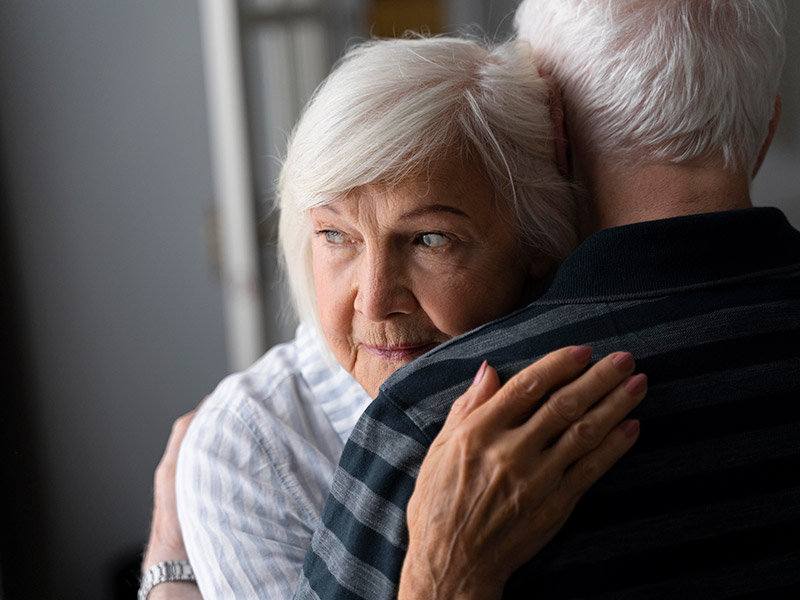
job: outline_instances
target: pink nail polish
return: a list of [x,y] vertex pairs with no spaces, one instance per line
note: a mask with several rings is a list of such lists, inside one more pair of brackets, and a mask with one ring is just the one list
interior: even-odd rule
[[621,429],[626,436],[631,437],[635,436],[639,432],[640,428],[640,422],[637,420],[630,420],[625,422],[621,425]]
[[625,389],[628,393],[632,395],[636,395],[642,392],[645,388],[647,384],[647,377],[644,373],[640,373],[630,378],[625,384]]
[[482,380],[485,374],[486,369],[488,364],[486,360],[484,360],[479,369],[473,381],[472,386],[478,385]]
[[625,371],[633,368],[635,362],[633,357],[631,353],[625,352],[621,352],[612,358],[612,362],[620,371]]
[[589,346],[577,346],[570,349],[570,352],[577,362],[584,362],[588,361],[591,357],[593,353],[593,348]]

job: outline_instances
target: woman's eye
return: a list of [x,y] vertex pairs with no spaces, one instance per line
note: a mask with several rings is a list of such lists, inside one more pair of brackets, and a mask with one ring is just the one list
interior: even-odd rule
[[418,238],[420,244],[426,247],[433,248],[440,248],[450,243],[450,238],[445,235],[440,233],[429,232],[420,235]]
[[340,244],[344,242],[344,235],[340,232],[332,230],[325,230],[327,231],[319,232],[324,234],[326,241],[333,244]]

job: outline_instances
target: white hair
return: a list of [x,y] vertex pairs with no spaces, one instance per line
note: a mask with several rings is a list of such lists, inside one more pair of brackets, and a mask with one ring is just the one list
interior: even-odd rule
[[593,152],[631,160],[681,163],[696,160],[709,160],[728,169],[752,171],[768,131],[785,56],[783,29],[785,9],[781,0],[523,0],[515,16],[517,35],[530,42],[537,60],[562,88],[568,118]]
[[571,192],[555,166],[549,101],[551,88],[538,75],[528,44],[516,40],[489,49],[473,41],[446,37],[370,41],[351,48],[314,94],[291,135],[277,190],[280,213],[279,237],[282,260],[299,318],[319,327],[312,265],[309,209],[339,200],[357,187],[373,183],[390,186],[425,171],[432,161],[468,156],[482,164],[500,202],[508,205],[508,216],[518,227],[520,246],[533,253],[560,261],[571,252],[577,241],[575,207]]

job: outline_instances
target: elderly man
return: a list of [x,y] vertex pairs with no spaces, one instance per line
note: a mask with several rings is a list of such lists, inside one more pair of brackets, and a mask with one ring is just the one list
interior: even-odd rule
[[[592,197],[586,231],[595,230],[560,268],[548,292],[529,307],[440,347],[389,377],[345,448],[322,519],[306,559],[297,598],[378,598],[395,594],[401,575],[409,598],[555,597],[560,598],[777,598],[800,591],[800,328],[800,236],[776,209],[752,208],[748,188],[769,146],[781,110],[777,90],[784,54],[782,4],[769,0],[525,0],[515,16],[519,35],[530,41],[543,66],[562,91],[574,175]],[[474,376],[483,358],[504,378],[558,346],[589,343],[599,355],[621,346],[631,351],[650,378],[649,399],[634,413],[641,423],[642,439],[582,500],[565,526],[542,551],[554,531],[535,531],[528,503],[535,488],[552,482],[525,480],[525,461],[548,461],[548,440],[514,445],[522,422],[492,415],[496,377]],[[480,396],[481,418],[444,422],[454,401],[464,392]],[[603,437],[583,418],[568,429],[589,448],[601,443]],[[578,463],[574,468],[591,472],[593,464]],[[562,415],[566,425],[576,417],[568,410]],[[407,520],[392,516],[408,507]],[[456,413],[470,412],[458,400]],[[563,498],[570,510],[576,499]]]

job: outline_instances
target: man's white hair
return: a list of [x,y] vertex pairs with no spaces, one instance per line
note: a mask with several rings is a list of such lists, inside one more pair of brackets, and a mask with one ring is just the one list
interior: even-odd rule
[[279,237],[282,260],[299,318],[319,327],[312,265],[309,209],[338,200],[357,187],[375,183],[390,186],[423,172],[433,161],[469,159],[483,167],[494,188],[498,205],[517,226],[520,247],[523,252],[563,260],[576,245],[575,207],[571,192],[555,166],[550,111],[550,88],[538,75],[528,44],[515,40],[490,49],[473,41],[444,37],[431,38],[370,41],[351,48],[313,95],[292,134],[280,175],[278,194],[280,213]]
[[593,152],[628,160],[682,163],[697,160],[751,173],[768,131],[785,56],[783,29],[785,8],[780,0],[524,0],[516,12],[515,23],[519,37],[530,42],[537,60],[562,88],[568,119]]

